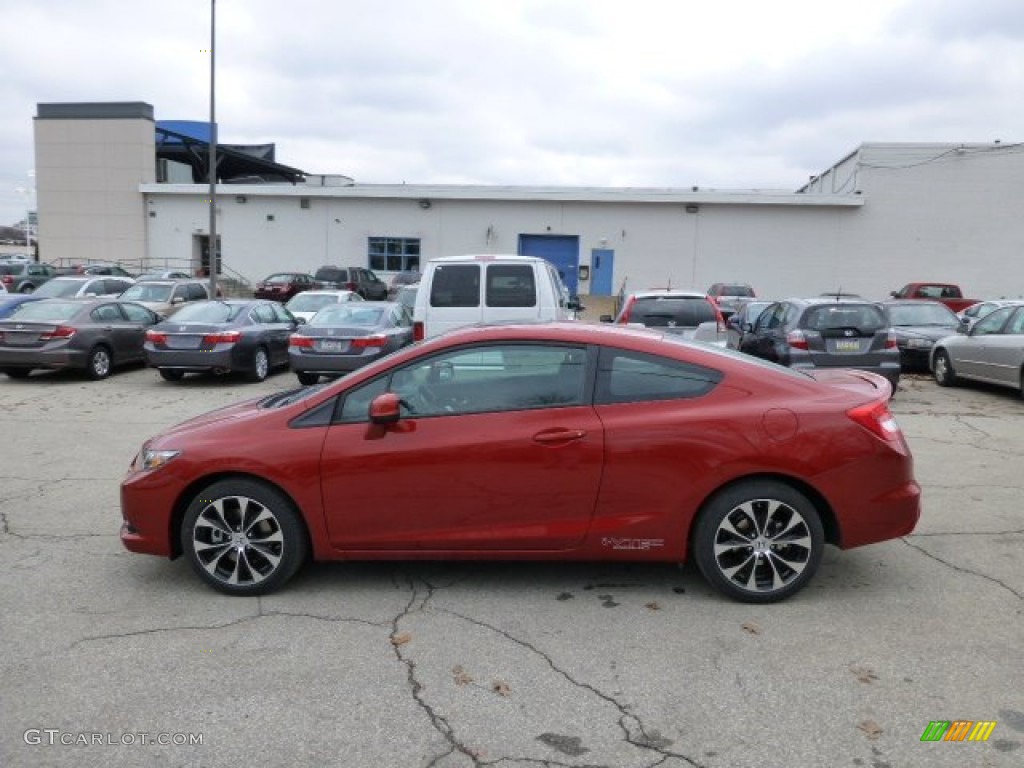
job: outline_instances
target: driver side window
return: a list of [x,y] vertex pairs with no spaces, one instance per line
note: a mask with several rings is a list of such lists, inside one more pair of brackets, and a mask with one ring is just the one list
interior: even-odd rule
[[974,327],[972,335],[988,335],[1000,333],[1006,321],[1014,307],[1007,307],[992,312],[976,323]]

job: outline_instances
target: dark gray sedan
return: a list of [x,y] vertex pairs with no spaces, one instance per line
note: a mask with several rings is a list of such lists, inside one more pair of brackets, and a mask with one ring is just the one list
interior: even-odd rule
[[178,381],[187,373],[219,373],[244,372],[250,381],[263,381],[274,367],[286,365],[288,361],[288,339],[297,326],[297,321],[280,303],[266,300],[215,300],[196,302],[186,305],[171,318],[155,326],[146,334],[145,353],[147,365],[158,369],[161,376],[167,381]]
[[960,320],[953,311],[940,302],[916,300],[894,300],[881,303],[899,350],[902,370],[928,369],[931,349],[938,340],[957,332],[960,326]]
[[303,385],[315,384],[322,375],[339,377],[413,342],[412,318],[408,308],[402,304],[386,302],[362,302],[334,305],[321,310],[305,325],[292,335],[289,344],[290,365]]
[[25,378],[35,369],[83,368],[90,379],[97,380],[107,377],[114,366],[142,361],[146,330],[158,322],[161,317],[139,304],[109,299],[78,300],[62,299],[45,299],[23,304],[9,317],[0,321],[0,369],[11,378]]

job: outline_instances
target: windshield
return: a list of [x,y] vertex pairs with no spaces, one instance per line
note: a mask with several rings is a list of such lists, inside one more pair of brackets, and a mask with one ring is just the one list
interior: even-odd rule
[[249,305],[243,304],[230,304],[219,301],[202,301],[189,304],[174,314],[172,322],[177,323],[189,322],[198,323],[225,323],[233,320]]
[[312,294],[303,292],[297,295],[285,305],[291,312],[316,312],[324,307],[340,302],[340,296],[333,294]]
[[147,302],[169,302],[173,288],[173,286],[168,284],[139,284],[137,283],[129,288],[122,294],[122,298],[129,300]]
[[310,322],[310,326],[329,326],[344,325],[375,326],[380,323],[383,312],[383,308],[352,307],[339,305],[334,307],[327,308],[318,312]]
[[918,305],[893,305],[888,308],[888,313],[891,324],[895,326],[956,326],[959,322],[954,313],[944,305],[922,303]]
[[82,303],[69,301],[63,302],[37,302],[33,301],[18,306],[9,318],[18,321],[47,322],[61,322],[66,321],[82,308]]
[[55,297],[59,298],[75,296],[86,281],[78,280],[63,280],[59,278],[48,281],[37,288],[34,295],[38,297]]
[[262,282],[273,284],[283,284],[292,282],[295,276],[289,273],[280,273],[268,277]]

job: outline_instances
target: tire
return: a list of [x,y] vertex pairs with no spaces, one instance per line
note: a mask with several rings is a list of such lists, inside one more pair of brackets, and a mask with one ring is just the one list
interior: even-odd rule
[[935,352],[933,363],[933,376],[936,382],[940,386],[947,387],[954,386],[959,383],[948,354],[946,350],[940,349]]
[[86,364],[86,374],[90,380],[101,380],[106,378],[110,375],[113,365],[113,360],[109,349],[103,345],[96,345],[89,353]]
[[29,294],[34,293],[35,287],[32,283],[27,283],[21,287],[19,292],[23,294]]
[[236,479],[219,481],[199,491],[186,510],[180,534],[181,547],[197,575],[212,588],[232,596],[252,596],[270,593],[288,581],[306,560],[309,547],[304,523],[291,502],[275,488],[253,480]]
[[263,382],[269,374],[270,368],[269,356],[265,347],[259,345],[253,354],[253,360],[252,367],[247,376],[249,380],[256,383]]
[[26,379],[30,374],[32,369],[26,368],[4,368],[2,372],[12,379]]
[[160,375],[165,381],[172,382],[177,382],[182,380],[184,376],[184,371],[161,368],[158,371]]
[[824,533],[819,514],[812,503],[801,493],[781,482],[766,481],[743,481],[713,496],[700,512],[693,540],[694,557],[703,576],[716,590],[737,601],[749,603],[772,603],[788,598],[804,587],[819,568],[824,548]]
[[304,386],[309,386],[317,384],[320,378],[318,374],[299,372],[296,374],[300,384]]

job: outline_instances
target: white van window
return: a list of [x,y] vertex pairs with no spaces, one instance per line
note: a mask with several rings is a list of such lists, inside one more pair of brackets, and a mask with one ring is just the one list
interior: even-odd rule
[[492,307],[531,307],[537,304],[537,291],[532,264],[522,265],[491,265],[487,271],[485,305]]
[[430,294],[430,307],[479,307],[480,295],[480,265],[438,265],[434,271]]

